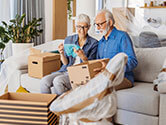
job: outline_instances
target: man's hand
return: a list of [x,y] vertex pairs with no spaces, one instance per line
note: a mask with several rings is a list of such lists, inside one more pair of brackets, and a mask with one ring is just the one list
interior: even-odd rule
[[105,69],[106,65],[106,62],[102,61],[101,62],[102,66],[99,68],[97,68],[92,71],[97,72],[99,72],[95,75],[99,75],[97,74],[101,72]]
[[73,50],[83,61],[87,61],[88,60],[84,53],[84,51],[82,49],[76,50],[76,48],[73,48]]
[[58,47],[58,50],[60,54],[64,54],[64,46],[62,42]]

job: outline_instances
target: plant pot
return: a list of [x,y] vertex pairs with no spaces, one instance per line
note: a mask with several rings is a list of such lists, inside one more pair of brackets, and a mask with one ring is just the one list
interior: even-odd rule
[[13,56],[20,55],[21,52],[25,50],[33,47],[34,43],[12,43],[12,54]]

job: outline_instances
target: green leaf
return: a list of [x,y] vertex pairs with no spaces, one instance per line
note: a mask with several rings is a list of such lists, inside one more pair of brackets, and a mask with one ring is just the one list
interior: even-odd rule
[[8,36],[5,36],[3,40],[4,43],[8,43],[10,39]]
[[0,49],[4,49],[5,48],[5,44],[1,42],[0,43]]
[[5,32],[5,30],[1,25],[0,28],[0,34],[3,34],[1,33]]
[[41,22],[43,18],[40,18],[36,21]]
[[37,27],[41,25],[42,24],[36,24],[35,26]]
[[19,21],[20,26],[23,22],[23,20],[25,17],[25,15],[26,17],[25,12],[21,17]]
[[16,23],[16,21],[17,20],[13,19],[9,21],[12,23]]
[[5,43],[6,43],[10,40],[12,40],[14,42],[22,42],[20,43],[24,42],[25,43],[28,39],[28,41],[32,41],[33,38],[35,38],[40,35],[43,31],[44,30],[40,28],[41,23],[42,19],[43,18],[34,18],[30,21],[27,23],[24,22],[25,17],[26,19],[26,14],[24,14],[21,16],[17,14],[15,17],[15,19],[10,20],[10,24],[8,25],[7,23],[3,22],[2,22],[5,27],[0,27],[0,40],[4,42]]
[[7,23],[3,21],[2,20],[2,24],[6,27],[7,27]]
[[16,14],[15,18],[17,21],[20,17],[20,15]]

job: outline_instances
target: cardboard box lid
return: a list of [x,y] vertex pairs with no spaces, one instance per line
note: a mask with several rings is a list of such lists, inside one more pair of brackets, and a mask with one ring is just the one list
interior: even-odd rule
[[92,64],[98,62],[104,61],[104,62],[108,63],[109,59],[107,58],[103,59],[92,60],[88,61],[88,64]]
[[60,54],[52,53],[42,53],[38,54],[30,55],[29,58],[33,58],[32,57],[37,59],[41,59],[43,60],[40,60],[44,62],[49,61],[57,59],[60,59]]
[[45,105],[45,104],[49,105],[56,97],[58,95],[54,94],[45,94],[29,93],[21,93],[10,92],[6,93],[4,95],[0,96],[0,102],[6,102],[10,103],[14,102],[16,103],[31,104],[41,104]]
[[[103,61],[107,63],[108,63],[109,59],[107,58],[103,59],[91,60],[84,62],[82,62],[82,63],[70,66],[71,67],[79,66],[83,65],[87,65],[85,64],[89,65],[99,62]],[[69,67],[68,66],[68,68],[69,68]]]

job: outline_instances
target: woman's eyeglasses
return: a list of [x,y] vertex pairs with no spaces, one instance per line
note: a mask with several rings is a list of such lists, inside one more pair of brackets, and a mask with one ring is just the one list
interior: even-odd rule
[[82,26],[78,25],[75,27],[79,30],[84,29],[82,30],[87,29],[90,27],[88,26]]

